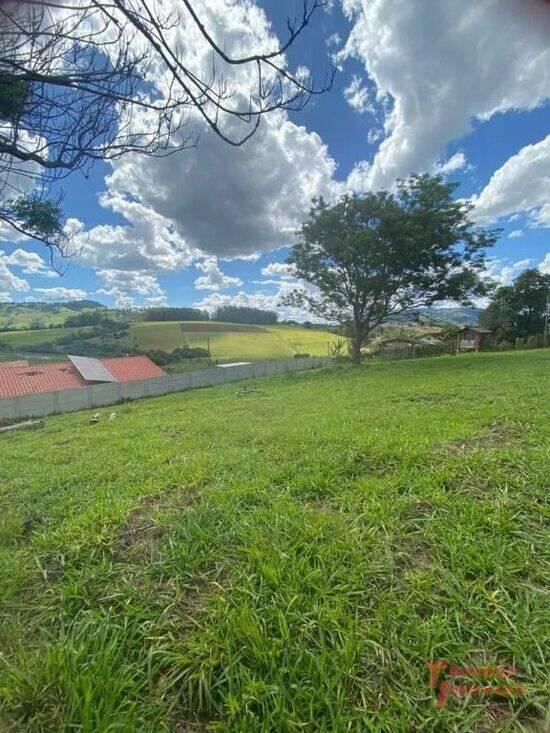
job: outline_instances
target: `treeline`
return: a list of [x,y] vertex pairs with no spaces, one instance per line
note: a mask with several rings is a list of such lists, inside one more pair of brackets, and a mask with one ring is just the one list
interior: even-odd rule
[[505,348],[536,348],[544,345],[544,331],[547,324],[547,311],[550,307],[550,276],[535,268],[531,268],[521,273],[511,285],[502,286],[496,289],[487,308],[479,317],[480,325],[492,331],[494,335],[494,343]]
[[278,319],[278,314],[272,311],[249,307],[233,306],[220,306],[215,312],[212,320],[226,322],[260,325],[272,325],[277,323]]
[[106,319],[130,322],[156,322],[179,321],[216,321],[260,325],[270,325],[278,322],[278,316],[276,312],[252,307],[232,306],[222,306],[217,309],[212,316],[205,310],[188,307],[156,307],[141,309],[106,309],[102,311],[87,312],[68,318],[65,322],[65,326],[73,326],[98,325]]

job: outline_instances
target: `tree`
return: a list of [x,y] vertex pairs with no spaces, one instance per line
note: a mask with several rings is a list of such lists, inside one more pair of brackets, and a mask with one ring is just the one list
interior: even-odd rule
[[[95,160],[112,160],[131,152],[153,155],[168,155],[197,144],[196,131],[185,132],[192,116],[230,145],[241,145],[254,134],[263,116],[275,110],[301,110],[312,95],[324,92],[332,84],[332,73],[319,88],[303,71],[290,72],[284,55],[327,0],[304,0],[301,17],[288,22],[288,37],[282,45],[264,47],[248,54],[230,54],[225,38],[217,38],[195,8],[201,4],[187,0],[180,0],[172,12],[161,0],[79,0],[73,4],[54,0],[0,1],[0,221],[43,242],[52,249],[63,252],[63,221],[60,209],[53,204],[52,212],[58,215],[53,227],[40,228],[36,209],[30,219],[19,216],[18,208],[28,195],[33,203],[49,203],[49,183],[76,170],[86,171]],[[206,69],[195,59],[201,55],[188,50],[206,49],[212,60]]]
[[541,273],[537,268],[524,270],[516,279],[512,285],[499,287],[495,292],[487,308],[480,316],[480,324],[494,331],[498,341],[513,341],[517,338],[525,338],[544,334],[547,306],[550,295],[550,275]]
[[445,300],[455,300],[466,305],[472,296],[485,294],[488,288],[480,276],[484,266],[484,250],[496,241],[499,232],[475,228],[469,218],[470,205],[451,198],[457,184],[444,183],[441,176],[415,175],[398,182],[394,194],[386,191],[346,197],[331,207],[323,199],[315,200],[308,221],[302,226],[298,242],[293,248],[288,262],[294,265],[297,275],[307,287],[294,290],[285,300],[285,304],[306,308],[316,315],[345,325],[351,332],[351,357],[356,364],[361,361],[361,349],[373,331],[391,315]]
[[240,323],[247,324],[270,325],[277,323],[278,319],[278,314],[273,311],[265,310],[251,307],[235,306],[226,305],[218,307],[213,317],[215,321]]

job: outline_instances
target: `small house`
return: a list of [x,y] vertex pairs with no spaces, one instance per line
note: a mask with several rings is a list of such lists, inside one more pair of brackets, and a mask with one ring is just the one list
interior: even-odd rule
[[484,328],[472,326],[467,326],[458,331],[456,338],[456,348],[457,352],[470,351],[478,351],[490,343],[492,336],[492,331]]

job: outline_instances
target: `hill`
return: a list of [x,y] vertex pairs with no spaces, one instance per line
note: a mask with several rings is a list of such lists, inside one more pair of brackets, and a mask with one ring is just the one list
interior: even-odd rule
[[84,310],[93,310],[106,307],[100,303],[92,300],[83,300],[60,303],[56,302],[52,303],[38,302],[10,303],[0,303],[0,329],[12,329],[17,330],[31,328],[35,329],[46,328],[51,325],[62,325],[68,317]]
[[[95,426],[86,412],[48,418],[45,430],[1,436],[0,654],[0,705],[5,729],[44,733],[65,730],[146,732],[189,730],[339,732],[492,730],[496,715],[501,729],[545,729],[547,665],[541,649],[550,623],[544,560],[548,547],[543,518],[550,464],[550,352],[532,351],[447,357],[289,375],[238,385],[227,385],[117,406],[115,420],[108,420],[109,406]],[[435,707],[435,691],[428,688],[428,661],[442,658],[457,666],[516,666],[508,680],[484,679],[482,685],[523,685],[513,698],[476,694],[460,700],[452,692],[443,710]]]
[[191,347],[209,348],[213,359],[221,361],[273,359],[291,357],[297,353],[308,353],[312,355],[327,355],[328,345],[337,337],[326,331],[295,326],[257,326],[209,321],[201,322],[189,321],[185,322],[146,322],[129,324],[126,332],[113,336],[110,332],[107,339],[91,339],[94,333],[90,327],[45,329],[0,333],[0,350],[24,351],[39,346],[42,353],[80,353],[99,356],[114,354],[113,348],[122,354],[135,350],[142,352],[159,349],[169,352],[187,343]]

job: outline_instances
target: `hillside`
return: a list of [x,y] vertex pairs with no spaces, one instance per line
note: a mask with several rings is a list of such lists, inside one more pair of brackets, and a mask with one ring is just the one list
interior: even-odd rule
[[100,303],[92,300],[83,300],[64,303],[49,303],[37,302],[15,303],[0,303],[0,329],[8,329],[46,328],[51,325],[62,325],[68,317],[85,310],[93,310],[106,307]]
[[[550,612],[544,592],[548,543],[543,522],[550,471],[550,352],[534,351],[445,357],[356,368],[338,368],[255,381],[245,393],[246,382],[119,405],[112,421],[109,406],[95,426],[86,412],[48,418],[44,430],[0,436],[0,517],[0,729],[47,733],[61,731],[303,731],[307,733],[439,731],[543,730],[548,663],[543,654]],[[522,686],[512,699],[484,693],[461,699],[452,694],[440,710],[428,685],[427,661],[444,658],[454,665],[515,665],[515,675],[504,684]],[[483,685],[503,684],[491,677]]]
[[[186,343],[192,347],[210,348],[211,357],[220,361],[273,359],[291,357],[296,353],[308,353],[312,355],[326,355],[328,346],[336,337],[329,332],[296,326],[256,326],[240,324],[189,321],[185,322],[135,323],[130,325],[128,332],[116,341],[121,354],[134,349],[144,352],[156,349],[171,351]],[[41,350],[50,353],[57,350],[61,353],[83,353],[90,354],[90,344],[81,340],[79,349],[78,334],[91,334],[90,327],[81,327],[0,333],[0,355],[3,349],[22,350],[40,344],[46,346]],[[76,337],[70,346],[55,343],[71,336]],[[102,343],[97,342],[97,355],[101,356]]]

